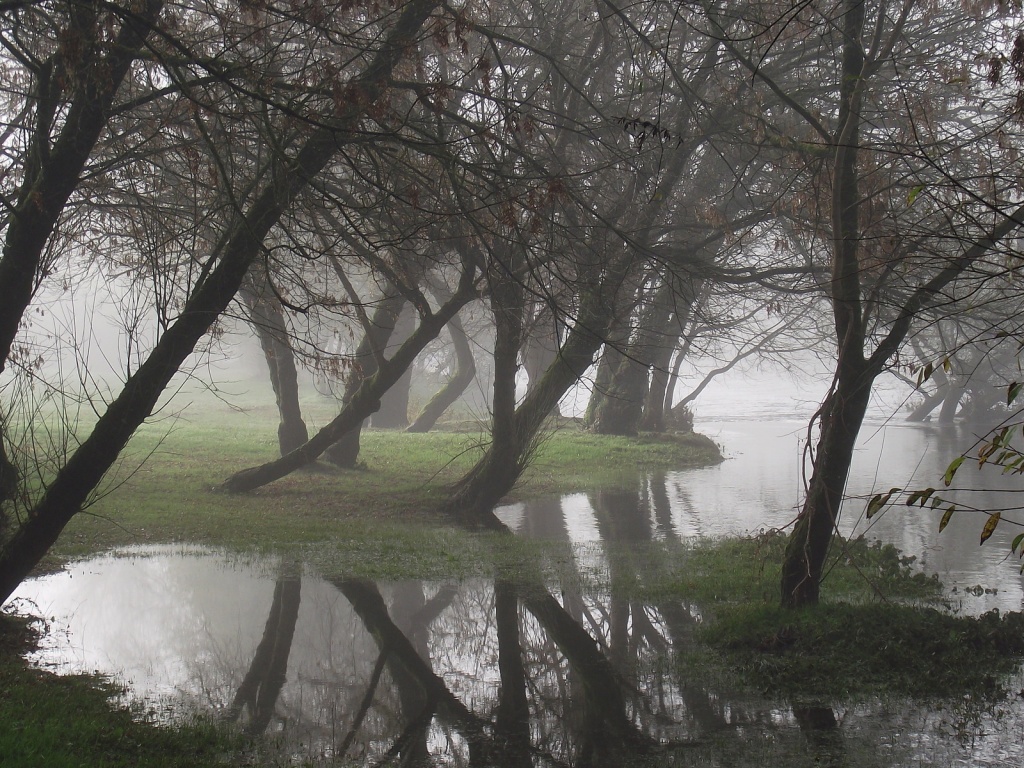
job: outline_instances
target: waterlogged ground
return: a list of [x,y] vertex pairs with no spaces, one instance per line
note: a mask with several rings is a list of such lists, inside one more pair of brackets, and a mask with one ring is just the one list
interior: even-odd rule
[[[63,672],[102,672],[126,685],[126,696],[155,719],[172,720],[198,710],[239,724],[250,733],[266,734],[279,756],[374,765],[391,754],[432,758],[446,765],[621,765],[645,755],[661,765],[779,766],[1015,766],[1024,763],[1024,709],[1020,695],[983,704],[971,699],[923,703],[899,697],[792,701],[762,696],[708,670],[694,642],[705,607],[659,588],[652,559],[630,558],[628,546],[608,557],[594,546],[580,548],[574,571],[563,561],[561,576],[543,583],[521,570],[514,577],[382,584],[360,579],[324,579],[297,563],[245,557],[200,548],[158,547],[124,550],[86,561],[22,586],[16,606],[47,618],[49,631],[33,661]],[[1010,691],[1020,691],[1024,680],[1007,680]]]
[[[451,765],[617,766],[649,759],[659,765],[758,766],[1020,766],[1024,761],[1024,682],[1019,671],[992,681],[1009,695],[983,699],[977,693],[924,701],[899,694],[768,695],[698,642],[725,602],[774,603],[775,580],[730,582],[730,573],[763,568],[748,552],[709,579],[691,545],[695,539],[782,528],[793,518],[800,485],[800,420],[776,417],[753,424],[725,420],[707,426],[731,458],[717,466],[640,477],[632,488],[581,493],[505,506],[498,514],[520,540],[539,543],[495,555],[499,577],[478,574],[454,579],[374,582],[339,571],[329,545],[312,551],[315,559],[245,556],[199,547],[143,547],[118,550],[22,585],[15,608],[45,618],[48,632],[33,661],[64,672],[102,672],[124,684],[126,697],[154,719],[173,721],[198,710],[268,737],[268,763],[315,762],[375,765],[392,757]],[[983,517],[959,514],[941,536],[932,510],[892,509],[869,523],[859,515],[866,497],[892,486],[930,485],[959,443],[931,429],[870,424],[851,475],[851,495],[840,526],[848,536],[862,532],[892,542],[915,558],[913,567],[943,578],[948,609],[958,614],[1021,610],[1024,582],[1005,554],[1013,530],[1001,528],[984,548],[976,544]],[[1020,479],[966,475],[979,508],[1001,505]],[[885,570],[865,574],[885,592]],[[838,568],[825,590],[841,592]]]

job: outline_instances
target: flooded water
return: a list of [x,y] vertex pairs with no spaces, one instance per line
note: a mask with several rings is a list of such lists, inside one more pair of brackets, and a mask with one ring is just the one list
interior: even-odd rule
[[[18,608],[47,618],[50,631],[35,661],[66,672],[102,672],[125,684],[127,697],[159,720],[199,710],[273,736],[287,755],[374,765],[396,756],[406,765],[617,766],[630,757],[651,754],[663,765],[752,766],[1016,766],[1024,764],[1024,699],[1018,697],[981,712],[948,705],[935,709],[906,701],[782,702],[717,689],[678,661],[700,619],[700,606],[681,601],[643,603],[610,587],[581,589],[585,577],[544,585],[540,580],[376,583],[359,580],[326,580],[297,563],[247,558],[197,548],[156,547],[116,551],[22,585],[15,597]],[[607,541],[668,542],[783,527],[793,518],[800,496],[806,420],[777,410],[770,420],[705,419],[698,428],[721,444],[728,459],[718,466],[639,477],[636,490],[578,494],[503,507],[499,515],[518,535],[575,542],[573,567],[581,573],[607,567]],[[1007,526],[979,548],[982,514],[960,513],[940,536],[937,511],[896,507],[870,523],[863,519],[864,499],[881,489],[934,485],[969,435],[872,419],[865,428],[850,482],[851,498],[841,520],[842,531],[892,541],[945,581],[958,609],[971,613],[1024,608],[1024,581],[1006,555],[1014,531]],[[956,501],[984,508],[1010,505],[1021,480],[965,469]],[[646,563],[635,562],[636,578],[645,578]]]
[[642,603],[617,592],[574,591],[570,578],[553,591],[538,582],[473,579],[456,583],[327,581],[288,562],[245,559],[215,551],[166,547],[120,551],[33,581],[19,591],[19,606],[48,616],[50,631],[36,661],[63,671],[101,671],[126,684],[129,697],[157,719],[170,719],[196,709],[270,737],[285,753],[327,762],[342,757],[373,766],[393,753],[420,765],[619,766],[629,758],[648,754],[664,765],[751,766],[814,766],[1020,765],[1024,715],[1019,698],[983,712],[927,708],[905,701],[787,703],[711,689],[700,673],[675,661],[689,646],[699,610],[682,602]]

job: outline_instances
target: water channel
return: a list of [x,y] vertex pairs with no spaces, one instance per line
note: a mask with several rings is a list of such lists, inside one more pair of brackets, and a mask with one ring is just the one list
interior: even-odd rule
[[[22,585],[15,597],[19,607],[46,616],[51,630],[35,661],[67,672],[100,671],[124,683],[128,698],[160,720],[199,710],[238,722],[251,732],[270,734],[287,754],[329,760],[343,756],[371,766],[398,752],[404,760],[450,765],[621,765],[625,756],[652,752],[666,765],[1014,766],[1024,764],[1024,708],[1020,696],[968,717],[955,706],[930,707],[906,701],[786,702],[708,688],[699,675],[675,662],[700,619],[700,606],[683,602],[651,604],[621,597],[611,588],[574,589],[583,580],[374,583],[361,580],[325,580],[300,564],[256,559],[190,547],[155,547],[116,551]],[[578,494],[503,507],[499,517],[520,536],[572,541],[579,571],[606,568],[606,540],[674,541],[783,527],[795,515],[806,421],[802,414],[774,412],[772,419],[707,419],[699,428],[722,445],[728,459],[718,466],[638,477],[636,489]],[[851,499],[841,520],[845,535],[863,534],[896,544],[945,581],[954,609],[970,613],[1024,608],[1024,581],[1006,555],[1014,530],[1004,526],[983,548],[977,545],[983,514],[959,513],[943,534],[937,532],[939,512],[897,506],[871,522],[863,520],[864,499],[881,489],[934,485],[970,434],[892,422],[874,415],[866,427],[850,482]],[[1020,480],[965,468],[957,501],[980,508],[1014,505]],[[650,564],[635,560],[636,578],[644,579]]]

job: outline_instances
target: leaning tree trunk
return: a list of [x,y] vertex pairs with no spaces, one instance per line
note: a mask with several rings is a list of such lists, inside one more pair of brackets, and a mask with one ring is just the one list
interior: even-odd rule
[[[176,320],[163,333],[152,350],[97,421],[92,431],[57,473],[23,525],[6,541],[0,554],[0,605],[4,602],[45,555],[115,461],[137,428],[152,412],[164,390],[204,334],[229,305],[261,249],[264,238],[310,181],[329,164],[344,144],[359,135],[354,128],[384,91],[393,69],[436,6],[435,0],[411,0],[404,8],[373,59],[351,82],[364,98],[341,106],[332,121],[312,131],[298,152],[286,158],[274,158],[272,172],[268,169],[266,186],[257,193],[244,214],[227,229],[209,260],[211,267],[189,297]],[[141,45],[126,45],[128,53]]]
[[428,402],[412,424],[407,428],[407,432],[420,433],[428,432],[449,407],[456,402],[476,376],[475,360],[466,334],[457,314],[447,326],[455,353],[456,372],[449,380]]
[[308,430],[302,417],[299,402],[298,377],[294,354],[280,303],[273,294],[263,270],[248,273],[243,284],[240,295],[249,313],[251,323],[257,334],[266,360],[279,414],[278,437],[280,454],[284,455],[308,440]]
[[412,363],[425,346],[431,342],[458,311],[474,297],[476,272],[465,264],[459,287],[452,299],[437,310],[422,318],[419,325],[406,342],[399,347],[391,358],[383,359],[374,375],[363,380],[336,417],[303,445],[288,454],[270,462],[235,473],[221,485],[222,489],[231,492],[251,491],[285,476],[313,462],[347,433],[360,425],[379,408],[380,399],[383,395]]
[[[371,417],[371,423],[374,428],[395,429],[405,429],[409,423],[408,415],[413,366],[410,366],[394,385],[381,397],[381,408]],[[401,344],[410,336],[415,326],[415,310],[408,302],[398,317],[389,341],[393,345]]]
[[[406,300],[393,286],[389,286],[383,299],[378,303],[355,353],[353,364],[346,381],[346,387],[342,400],[343,408],[349,404],[363,383],[378,372],[379,358],[391,338]],[[342,468],[353,468],[356,464],[360,448],[360,439],[363,424],[361,420],[357,425],[347,431],[324,452],[324,457],[333,464]]]
[[824,565],[843,501],[846,482],[858,434],[866,411],[875,374],[862,360],[859,365],[851,366],[847,377],[841,375],[835,390],[826,400],[821,412],[821,432],[814,460],[814,467],[803,506],[787,545],[781,577],[782,604],[785,608],[817,604]]
[[[495,425],[502,437],[499,443],[498,432],[483,457],[455,486],[452,494],[443,506],[444,511],[469,524],[500,525],[492,513],[494,507],[512,488],[522,472],[542,425],[567,391],[578,382],[590,366],[607,333],[617,306],[617,294],[628,274],[630,259],[623,254],[609,265],[606,273],[593,284],[583,289],[577,320],[554,361],[537,384],[515,409],[514,375],[510,389],[506,380],[501,400],[495,398]],[[502,357],[512,360],[512,351],[507,351]],[[506,411],[499,414],[499,405]]]

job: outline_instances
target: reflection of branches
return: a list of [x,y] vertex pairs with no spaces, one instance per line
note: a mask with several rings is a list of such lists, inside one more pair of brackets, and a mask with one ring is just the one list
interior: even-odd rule
[[437,706],[439,714],[454,725],[466,739],[470,747],[470,762],[476,764],[482,756],[493,751],[486,733],[487,722],[470,711],[448,688],[446,684],[420,655],[406,636],[392,620],[380,592],[373,583],[363,580],[344,580],[332,582],[347,598],[383,651],[388,653],[390,663],[397,664],[413,678],[423,690],[427,698],[426,708],[432,711]]
[[262,638],[256,650],[251,664],[236,693],[228,712],[229,719],[238,720],[246,709],[251,718],[245,728],[246,732],[252,734],[262,733],[270,723],[278,697],[286,679],[286,671],[299,609],[301,581],[298,576],[284,576],[276,582],[272,604]]
[[388,654],[383,650],[378,656],[364,695],[349,731],[344,738],[337,751],[339,756],[344,757],[350,748],[374,699],[378,685],[386,663]]

